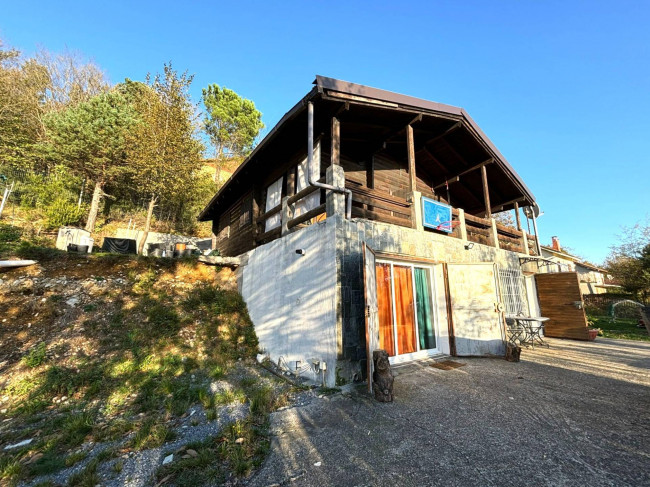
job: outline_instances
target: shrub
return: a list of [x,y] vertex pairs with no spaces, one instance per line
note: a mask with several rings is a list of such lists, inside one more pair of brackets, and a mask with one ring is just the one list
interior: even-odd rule
[[69,225],[75,225],[79,223],[84,214],[84,209],[77,206],[77,204],[63,197],[60,197],[55,199],[52,203],[44,208],[44,212],[46,217],[46,223],[48,227],[53,228]]
[[30,368],[34,368],[40,366],[43,362],[46,356],[46,346],[45,342],[41,342],[30,350],[27,355],[23,359],[23,363]]

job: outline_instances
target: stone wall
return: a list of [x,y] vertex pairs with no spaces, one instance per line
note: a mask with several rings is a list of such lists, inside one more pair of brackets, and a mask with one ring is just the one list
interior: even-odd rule
[[[347,380],[365,378],[365,367],[366,363],[363,268],[362,245],[364,241],[373,251],[453,263],[495,262],[502,268],[519,269],[519,254],[476,243],[469,249],[465,248],[466,241],[450,237],[429,231],[419,230],[362,219],[347,220],[336,216],[336,251],[338,307],[339,350],[342,352],[339,357],[339,366],[342,376]],[[448,340],[445,340],[446,326],[442,326],[440,338],[443,352],[448,353]],[[439,306],[439,317],[446,316],[446,310]],[[440,283],[444,282],[441,275],[436,275],[436,280]],[[444,293],[438,292],[438,297],[444,299]]]

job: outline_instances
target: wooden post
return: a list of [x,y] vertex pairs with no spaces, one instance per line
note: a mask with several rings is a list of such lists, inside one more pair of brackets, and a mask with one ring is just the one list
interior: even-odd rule
[[514,208],[516,220],[516,228],[521,231],[522,230],[520,218],[519,206],[518,202],[515,202],[514,204]]
[[340,165],[340,121],[336,117],[332,117],[331,132],[331,165]]
[[259,193],[259,187],[255,184],[252,189],[252,211],[251,220],[252,228],[253,246],[256,246],[257,238],[260,232],[259,231],[260,200],[261,196]]
[[490,218],[491,222],[492,233],[493,245],[496,249],[500,249],[500,246],[498,238],[498,230],[496,225],[496,221],[494,218]]
[[526,230],[523,230],[522,232],[523,248],[524,246],[523,252],[525,255],[529,255],[530,251],[529,250],[527,234]]
[[375,185],[375,157],[373,154],[368,162],[366,178],[367,178],[367,184],[368,188],[374,189]]
[[481,166],[481,171],[483,190],[484,195],[485,213],[485,218],[491,218],[491,207],[489,193],[488,182],[487,178],[486,165]]
[[416,190],[416,178],[415,159],[414,142],[413,129],[411,125],[408,125],[406,129],[407,133],[407,142],[408,160],[409,190],[411,194]]
[[464,209],[459,209],[458,212],[458,217],[460,225],[459,224],[460,228],[461,240],[466,241],[468,240],[466,223],[465,218],[465,214]]
[[282,208],[281,209],[281,235],[283,236],[289,233],[288,224],[289,220],[292,219],[292,214],[290,206],[288,204],[288,197],[286,196],[282,198],[281,203]]
[[460,238],[463,242],[467,242],[467,226],[465,223],[465,212],[462,208],[458,208],[458,220],[460,223]]
[[415,159],[414,142],[413,129],[411,125],[408,125],[406,129],[407,135],[408,172],[409,176],[409,198],[411,205],[411,220],[413,228],[417,228],[417,218],[415,205],[416,205],[414,194],[416,190],[416,172]]

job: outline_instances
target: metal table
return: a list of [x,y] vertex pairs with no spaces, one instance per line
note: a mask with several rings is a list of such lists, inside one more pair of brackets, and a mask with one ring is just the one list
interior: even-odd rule
[[536,343],[543,346],[550,347],[543,339],[541,333],[544,328],[544,323],[550,319],[546,317],[534,317],[518,316],[506,316],[506,321],[508,324],[508,330],[510,337],[510,341],[515,344],[518,342],[522,345],[534,347]]

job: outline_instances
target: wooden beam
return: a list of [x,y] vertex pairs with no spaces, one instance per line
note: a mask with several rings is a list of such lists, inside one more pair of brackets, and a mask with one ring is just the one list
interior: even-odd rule
[[443,132],[443,133],[436,136],[424,142],[424,146],[431,144],[443,138],[448,135],[462,126],[462,122],[460,121],[454,124]]
[[332,117],[331,130],[331,165],[340,165],[340,121],[336,117]]
[[491,210],[488,184],[486,166],[482,164],[481,169],[482,182],[484,199],[485,209],[485,218],[491,218]]
[[[435,187],[439,187],[444,186],[446,182],[451,182],[454,180],[453,182],[457,182],[461,176],[465,175],[475,170],[483,167],[489,164],[494,162],[494,158],[490,158],[469,168],[464,170],[461,172],[453,176],[447,178],[443,181],[436,185]],[[426,150],[431,156],[435,158],[427,148]]]
[[413,127],[410,124],[406,127],[407,141],[408,171],[409,177],[409,190],[411,194],[417,189],[416,182],[416,173],[415,158]]
[[504,208],[509,205],[515,203],[521,202],[526,200],[526,197],[522,196],[505,202],[495,206],[491,208],[492,213],[503,211]]
[[376,156],[372,155],[367,165],[366,172],[367,170],[367,187],[374,189],[375,185],[375,157]]
[[455,177],[450,179],[434,187],[432,187],[432,189],[435,193],[435,190],[439,189],[439,188],[447,186],[447,184],[449,184],[457,182],[460,180],[459,176],[457,176]]
[[521,225],[520,217],[519,206],[518,202],[515,202],[514,204],[514,208],[516,220],[516,226],[518,230],[522,230]]
[[377,145],[376,143],[374,147],[371,151],[371,155],[373,155],[385,148],[386,143],[392,138],[398,135],[408,127],[422,120],[422,114],[420,113],[412,119],[406,126],[395,129],[387,134]]

